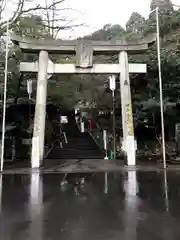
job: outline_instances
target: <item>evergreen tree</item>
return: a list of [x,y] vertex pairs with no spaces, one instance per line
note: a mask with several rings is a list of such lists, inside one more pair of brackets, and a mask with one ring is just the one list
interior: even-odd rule
[[173,5],[171,1],[172,0],[152,0],[151,3],[151,11],[155,9],[157,7],[159,7],[160,12],[165,13],[174,11],[173,10]]
[[143,16],[136,12],[134,12],[130,17],[126,25],[127,30],[132,31],[130,32],[141,34],[143,30],[145,22],[145,18]]

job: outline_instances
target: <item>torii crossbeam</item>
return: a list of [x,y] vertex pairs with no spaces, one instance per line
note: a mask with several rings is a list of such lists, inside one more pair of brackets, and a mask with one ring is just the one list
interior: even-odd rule
[[[14,36],[11,40],[25,53],[35,53],[39,54],[39,59],[38,63],[20,62],[20,72],[31,72],[38,73],[37,88],[36,107],[35,111],[34,130],[32,144],[32,151],[31,162],[32,168],[38,168],[42,163],[44,151],[44,136],[45,124],[46,104],[47,84],[48,74],[99,74],[108,73],[112,74],[116,73],[120,73],[121,99],[123,134],[123,143],[124,150],[127,154],[127,165],[136,165],[136,146],[134,136],[134,132],[132,110],[129,73],[146,73],[146,64],[128,64],[128,54],[135,54],[144,53],[148,48],[149,44],[153,44],[155,40],[154,36],[151,40],[135,43],[131,43],[123,40],[107,41],[74,40],[73,41],[51,40],[44,40],[24,39]],[[48,57],[48,54],[76,54],[76,64],[53,64]],[[93,64],[93,55],[106,55],[119,54],[119,64]]]

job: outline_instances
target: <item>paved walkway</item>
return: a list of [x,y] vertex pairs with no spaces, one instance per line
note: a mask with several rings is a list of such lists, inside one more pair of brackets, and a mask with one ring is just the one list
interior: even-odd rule
[[167,186],[164,173],[150,172],[138,172],[132,171],[127,174],[121,173],[107,173],[72,175],[56,174],[40,175],[36,173],[29,175],[4,175],[0,177],[0,239],[5,240],[89,240],[169,240],[180,240],[180,230],[179,226],[180,218],[180,209],[179,205],[180,199],[179,191],[180,185],[180,175],[175,173],[168,173]]
[[[61,159],[61,164],[58,163],[60,162],[57,158],[56,160],[52,159],[46,159],[43,166],[40,168],[40,172],[45,173],[43,174],[56,173],[66,173],[87,172],[111,172],[132,171],[136,170],[147,171],[158,171],[156,172],[164,171],[163,165],[161,164],[154,164],[146,163],[142,164],[142,163],[134,167],[129,167],[125,165],[123,161],[115,161],[98,159],[86,160],[78,161],[80,160],[70,160],[62,161]],[[12,165],[9,165],[5,166],[3,173],[6,174],[28,174],[32,172],[32,171],[29,165],[21,164],[16,164]],[[179,171],[180,173],[180,164],[179,164],[174,165],[170,164],[166,167],[168,171]]]

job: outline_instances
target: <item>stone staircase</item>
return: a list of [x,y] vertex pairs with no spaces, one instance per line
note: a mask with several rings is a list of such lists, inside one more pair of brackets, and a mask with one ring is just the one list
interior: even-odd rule
[[71,120],[68,124],[66,124],[64,129],[66,133],[67,137],[68,143],[63,143],[63,147],[62,149],[59,145],[55,146],[54,147],[48,156],[49,159],[56,159],[71,160],[100,159],[104,159],[104,155],[89,134],[90,133],[81,133],[77,126],[75,121]]

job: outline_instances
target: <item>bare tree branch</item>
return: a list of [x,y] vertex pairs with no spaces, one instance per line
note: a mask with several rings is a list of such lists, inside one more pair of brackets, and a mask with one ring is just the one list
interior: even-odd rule
[[[21,14],[24,7],[25,1],[27,0],[18,0],[17,6],[12,16],[9,20],[9,22],[10,24],[18,18]],[[6,26],[7,22],[7,19],[6,21],[2,21],[0,24],[0,27],[3,28],[5,24]],[[5,6],[3,11],[5,10],[6,7],[9,7],[7,6]],[[3,12],[1,12],[1,17],[2,15]]]
[[[47,29],[48,33],[53,37],[57,37],[57,34],[58,36],[60,30],[65,30],[85,25],[83,24],[77,24],[76,21],[69,20],[69,14],[65,11],[76,11],[71,8],[64,6],[64,4],[68,0],[53,0],[49,3],[48,4],[48,0],[44,0],[44,4],[37,4],[33,7],[27,7],[27,3],[31,0],[16,0],[16,6],[12,15],[9,21],[10,24],[17,21],[22,16],[31,14],[34,15],[36,11],[37,15],[41,16],[44,23],[44,25]],[[6,0],[0,0],[0,4],[3,6],[2,7],[0,6],[0,16],[3,15],[4,9],[9,6],[2,5],[6,2],[4,1]],[[6,24],[8,20],[4,21],[0,21],[0,26],[1,30]],[[66,16],[63,16],[63,10],[66,14]]]
[[6,6],[6,2],[3,0],[1,0],[0,3],[0,19],[2,19],[2,14],[4,11]]
[[[36,11],[41,10],[45,10],[45,11],[49,10],[58,5],[61,4],[67,0],[57,0],[59,1],[54,1],[53,3],[48,6],[48,4],[45,6],[44,7],[39,4],[35,7],[26,9],[27,10],[22,10],[21,13],[21,15]],[[46,2],[47,4],[47,1]]]
[[[81,27],[79,26],[84,26],[84,23],[80,24],[78,24],[63,26],[51,26],[52,29],[57,30],[57,29],[60,30],[67,30],[72,28]],[[50,27],[47,25],[45,25],[45,27]]]

